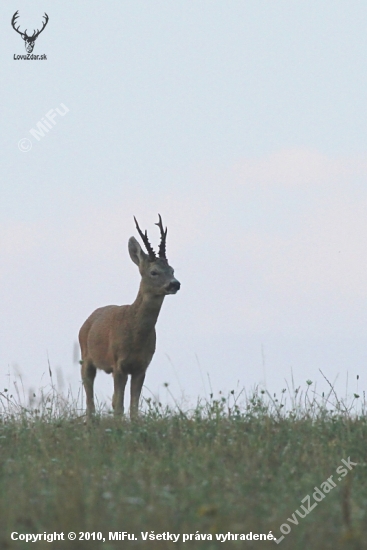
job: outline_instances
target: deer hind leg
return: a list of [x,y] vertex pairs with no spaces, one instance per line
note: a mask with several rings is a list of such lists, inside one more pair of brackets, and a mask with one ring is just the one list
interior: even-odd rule
[[95,411],[94,398],[94,392],[93,388],[94,384],[94,380],[96,375],[96,369],[91,361],[86,360],[82,362],[81,372],[82,374],[82,379],[86,394],[87,417],[91,417]]
[[114,380],[114,392],[112,401],[112,405],[114,410],[114,415],[122,415],[124,412],[124,397],[126,382],[127,384],[128,375],[119,370],[114,370],[113,374]]
[[137,374],[133,374],[131,378],[131,390],[130,413],[130,417],[135,419],[138,415],[138,412],[140,396],[145,377],[145,372]]

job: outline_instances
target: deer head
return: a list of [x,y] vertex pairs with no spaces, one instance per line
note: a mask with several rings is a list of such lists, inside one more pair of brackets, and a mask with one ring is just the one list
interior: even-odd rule
[[130,238],[128,244],[130,257],[135,264],[138,265],[142,280],[141,287],[142,291],[150,294],[163,296],[169,294],[175,294],[180,288],[180,284],[174,276],[174,271],[168,263],[166,256],[166,245],[167,229],[163,228],[161,216],[159,214],[159,221],[156,225],[160,228],[161,239],[157,256],[148,240],[147,231],[142,232],[135,217],[134,218],[137,230],[141,237],[147,251],[147,255],[142,249],[137,240],[133,237]]
[[44,15],[45,21],[44,21],[40,30],[34,30],[33,35],[29,36],[27,34],[27,29],[23,32],[19,31],[20,25],[16,29],[15,25],[19,16],[17,11],[16,11],[11,21],[12,26],[17,33],[21,35],[22,38],[25,42],[25,48],[28,53],[32,53],[33,49],[34,49],[35,41],[39,35],[44,29],[48,22],[49,18],[46,12]]

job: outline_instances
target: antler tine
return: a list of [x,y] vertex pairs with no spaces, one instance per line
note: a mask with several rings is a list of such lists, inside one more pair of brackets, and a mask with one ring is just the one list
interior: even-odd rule
[[17,29],[15,26],[15,25],[19,16],[19,10],[17,10],[14,14],[11,21],[11,24],[15,31],[19,33],[22,36],[24,36],[24,32],[23,34],[20,30],[19,32],[20,24]]
[[45,20],[42,24],[42,26],[41,30],[38,30],[37,28],[37,35],[36,32],[35,30],[34,33],[32,37],[37,38],[39,34],[43,31],[48,22],[49,18],[46,12],[45,11],[43,18],[44,16]]
[[159,227],[161,235],[161,241],[159,247],[159,257],[164,259],[168,259],[166,257],[166,244],[167,228],[164,230],[162,222],[161,216],[162,215],[158,214],[159,218],[159,222],[155,224]]
[[150,261],[154,261],[156,259],[156,255],[148,239],[147,232],[145,229],[145,233],[142,232],[134,215],[134,218],[137,230],[140,236],[141,237],[146,248],[149,256]]
[[15,25],[17,19],[19,16],[19,10],[17,10],[14,14],[11,21],[12,26],[14,26],[14,23]]

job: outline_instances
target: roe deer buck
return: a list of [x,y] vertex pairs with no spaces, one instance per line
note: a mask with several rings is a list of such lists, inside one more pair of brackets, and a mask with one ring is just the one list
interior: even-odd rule
[[146,372],[154,354],[156,341],[155,326],[165,295],[174,294],[180,289],[180,282],[174,278],[174,271],[168,263],[166,256],[166,243],[167,229],[163,229],[161,215],[157,224],[161,235],[158,258],[147,238],[147,231],[143,234],[135,217],[134,218],[137,230],[146,248],[148,255],[144,252],[135,238],[131,237],[128,243],[129,254],[133,262],[138,265],[141,276],[140,288],[133,304],[121,306],[112,305],[99,308],[93,312],[80,329],[79,336],[82,358],[82,379],[86,394],[87,416],[91,417],[95,410],[93,391],[93,386],[97,368],[113,374],[114,382],[114,393],[112,403],[115,414],[124,414],[124,394],[128,376],[131,375],[131,393],[130,416],[135,417],[138,412],[139,399]]

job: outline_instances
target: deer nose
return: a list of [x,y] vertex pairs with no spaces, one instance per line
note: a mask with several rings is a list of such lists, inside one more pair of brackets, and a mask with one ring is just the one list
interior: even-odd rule
[[179,281],[175,280],[171,282],[170,282],[168,286],[167,285],[167,290],[170,291],[175,291],[177,292],[180,288],[181,285]]

